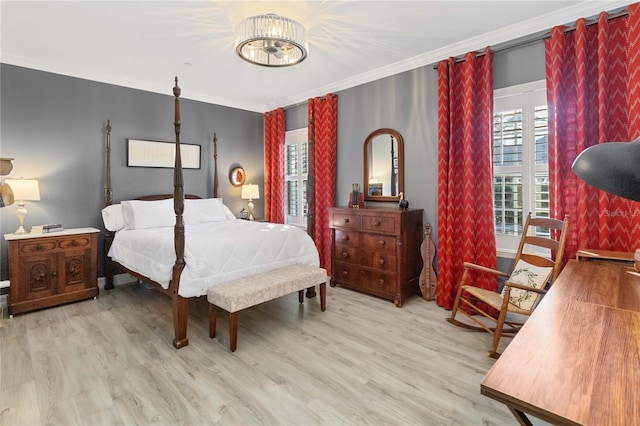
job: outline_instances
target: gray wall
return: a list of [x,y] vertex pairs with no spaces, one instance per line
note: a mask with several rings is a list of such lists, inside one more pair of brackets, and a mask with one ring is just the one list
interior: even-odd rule
[[[2,64],[0,71],[1,83],[0,156],[15,158],[13,171],[6,178],[35,178],[39,180],[41,201],[27,202],[28,215],[25,224],[28,230],[33,224],[60,223],[66,228],[92,226],[103,230],[100,210],[103,206],[105,123],[108,118],[112,120],[112,183],[115,201],[147,194],[172,192],[173,169],[131,168],[126,166],[126,138],[133,138],[174,142],[173,113],[174,105],[172,93],[173,76],[167,77],[167,96]],[[228,173],[232,164],[237,163],[245,168],[248,182],[262,183],[264,179],[263,152],[263,114],[181,99],[181,142],[201,145],[201,170],[184,170],[185,192],[203,196],[212,196],[212,136],[217,132],[218,144],[219,194],[236,215],[247,202],[240,199],[240,188],[229,184]],[[13,232],[17,227],[16,204],[0,209],[0,226],[2,234]],[[6,242],[2,238],[1,280],[8,279]],[[254,202],[257,217],[263,217],[263,198]],[[189,96],[183,89],[182,96]]]
[[[437,241],[437,71],[430,65],[338,92],[337,205],[347,205],[351,183],[363,183],[363,145],[367,136],[376,129],[386,127],[395,129],[403,136],[405,147],[404,155],[405,165],[405,196],[411,207],[424,209],[423,222],[432,224],[433,232],[432,238]],[[542,40],[531,44],[496,52],[494,56],[494,88],[501,88],[545,78],[544,47]],[[307,105],[303,104],[287,110],[287,131],[307,125]],[[498,265],[508,271],[512,265],[512,259],[499,259]],[[393,204],[379,203],[388,206]]]
[[[59,221],[66,227],[94,226],[102,229],[100,211],[102,207],[104,126],[107,118],[112,119],[113,169],[114,197],[116,201],[148,193],[169,192],[173,189],[171,169],[126,168],[126,138],[173,141],[172,77],[168,78],[166,96],[1,64],[1,114],[0,155],[16,158],[11,177],[39,178],[42,201],[28,203],[27,225]],[[411,207],[424,209],[424,222],[433,224],[433,238],[437,243],[437,72],[429,65],[338,92],[337,205],[346,205],[352,183],[363,183],[363,145],[367,136],[377,128],[388,127],[400,131],[405,143],[405,196]],[[256,217],[262,217],[264,209],[263,115],[199,102],[182,100],[182,142],[202,144],[203,170],[184,170],[186,192],[204,196],[211,195],[211,140],[214,130],[218,136],[220,194],[236,214],[246,203],[240,199],[240,189],[231,186],[227,177],[230,167],[237,162],[245,168],[248,182],[261,184],[261,199],[254,202]],[[545,78],[543,42],[538,42],[495,53],[494,61],[494,87],[499,88]],[[287,109],[287,130],[307,126],[306,102]],[[0,210],[2,234],[12,232],[17,226],[14,205]],[[2,280],[7,279],[6,243],[2,240]],[[499,265],[510,266],[511,260],[499,259]]]

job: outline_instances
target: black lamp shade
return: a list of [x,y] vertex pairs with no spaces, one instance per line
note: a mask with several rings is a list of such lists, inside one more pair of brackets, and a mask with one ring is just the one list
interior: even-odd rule
[[588,184],[615,195],[635,201],[640,201],[640,137],[632,142],[610,142],[598,144],[587,148],[577,156],[572,166],[574,173]]

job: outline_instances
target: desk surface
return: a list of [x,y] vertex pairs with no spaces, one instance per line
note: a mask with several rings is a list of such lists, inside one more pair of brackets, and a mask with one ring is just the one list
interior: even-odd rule
[[634,265],[572,260],[565,268],[539,306],[481,382],[481,393],[506,404],[512,410],[522,411],[554,424],[604,425],[609,424],[640,425],[640,273],[632,271]]

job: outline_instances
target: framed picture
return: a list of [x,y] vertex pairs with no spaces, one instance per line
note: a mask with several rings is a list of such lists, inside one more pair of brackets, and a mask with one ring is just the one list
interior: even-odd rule
[[[127,139],[127,166],[132,167],[173,168],[175,164],[175,143],[132,139]],[[185,144],[181,143],[181,157],[183,169],[201,169],[201,146],[196,144]]]

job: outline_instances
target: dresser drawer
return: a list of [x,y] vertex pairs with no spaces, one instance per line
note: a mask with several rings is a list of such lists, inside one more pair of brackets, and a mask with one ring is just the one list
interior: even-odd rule
[[398,218],[395,216],[362,216],[362,229],[370,231],[376,231],[388,233],[399,234],[400,232],[400,224]]
[[396,248],[396,237],[377,234],[364,233],[356,231],[350,231],[339,229],[335,229],[335,244],[346,245],[365,248],[372,250],[390,251],[395,252]]
[[336,262],[336,278],[339,282],[356,287],[365,288],[372,293],[385,294],[393,294],[396,287],[396,276],[394,273],[377,271],[361,267],[362,266],[338,262]]
[[383,271],[396,271],[396,257],[394,253],[382,251],[380,252],[371,251],[361,247],[346,245],[335,245],[335,255],[337,261],[374,268]]
[[331,216],[331,227],[342,228],[360,229],[362,226],[362,217],[356,214],[342,213],[333,213]]

